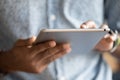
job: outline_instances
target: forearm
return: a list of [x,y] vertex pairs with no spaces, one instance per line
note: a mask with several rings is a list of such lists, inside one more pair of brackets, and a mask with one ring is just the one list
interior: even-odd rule
[[2,55],[2,51],[0,51],[0,76],[1,76],[5,73],[3,69],[4,65],[3,64]]
[[4,55],[5,51],[4,53],[1,51],[0,52],[0,73],[7,73],[7,69],[8,69],[6,65],[7,62],[5,61],[7,61],[5,57],[5,53]]
[[3,56],[2,58],[3,54],[1,50],[0,53],[0,72],[3,72],[4,64],[3,66],[4,61],[3,63]]
[[2,65],[3,61],[2,63],[2,51],[0,51],[0,70],[1,72]]
[[117,48],[112,54],[119,59],[120,59],[120,44]]

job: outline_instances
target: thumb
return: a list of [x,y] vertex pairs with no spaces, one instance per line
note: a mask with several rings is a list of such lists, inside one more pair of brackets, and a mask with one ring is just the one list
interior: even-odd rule
[[19,39],[15,44],[15,46],[27,46],[31,45],[35,42],[36,38],[34,35],[33,37],[26,39]]
[[102,24],[100,27],[100,28],[105,29],[109,29],[109,26],[106,24]]
[[104,39],[108,42],[114,42],[116,40],[117,36],[116,34],[110,35],[111,34],[106,34],[104,37]]
[[[106,34],[104,37],[105,40],[106,38],[106,41],[111,42],[115,41],[117,37],[117,35],[115,34]],[[108,25],[107,24],[103,24],[103,26],[102,24],[100,28],[105,29],[110,29]]]

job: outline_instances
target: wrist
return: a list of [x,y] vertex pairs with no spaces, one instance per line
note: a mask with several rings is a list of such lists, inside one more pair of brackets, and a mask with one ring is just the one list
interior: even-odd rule
[[114,52],[111,53],[112,55],[120,59],[120,45],[119,45]]
[[113,48],[111,49],[110,53],[114,56],[119,60],[120,60],[120,35],[117,35],[117,38],[114,42]]
[[120,44],[120,37],[118,35],[116,39],[114,42],[113,47],[110,51],[110,53],[114,53],[117,49]]

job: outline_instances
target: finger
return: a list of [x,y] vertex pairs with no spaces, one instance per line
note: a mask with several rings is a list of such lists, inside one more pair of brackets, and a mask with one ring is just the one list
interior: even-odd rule
[[37,58],[36,59],[38,58],[39,61],[42,56],[42,59],[44,59],[52,55],[54,55],[58,52],[69,49],[70,48],[70,44],[66,43],[62,44],[60,44],[53,48],[47,49],[47,50],[36,55]]
[[111,34],[106,34],[104,37],[105,40],[109,42],[112,42],[116,40],[117,36],[116,34],[110,35]]
[[32,47],[30,51],[35,54],[36,52],[36,54],[46,50],[50,48],[52,48],[56,46],[56,42],[54,41],[49,41],[47,42],[41,43]]
[[103,39],[103,40],[98,43],[95,47],[95,50],[102,51],[108,51],[112,48],[113,44],[113,42],[108,41]]
[[89,21],[86,22],[81,25],[80,28],[85,29],[92,29],[96,28],[96,25],[94,21],[89,20]]
[[[116,34],[107,34],[103,37],[107,40],[105,41],[111,42],[116,40],[117,36]],[[102,24],[100,28],[105,29],[110,29],[108,25],[107,24],[103,24],[103,26]]]
[[103,24],[103,26],[102,24],[100,28],[105,29],[109,29],[108,25],[107,24]]
[[36,65],[40,68],[38,69],[42,68],[39,66],[44,65],[43,69],[44,68],[45,68],[52,62],[66,54],[70,52],[71,51],[71,47],[69,50],[63,50],[59,52],[58,52],[54,55],[52,55],[45,59],[43,59],[39,61],[38,60],[38,65]]
[[100,51],[109,51],[111,49],[111,45],[114,44],[112,42],[107,40],[103,38],[95,47],[94,49]]
[[32,37],[28,39],[19,39],[15,44],[15,46],[27,46],[31,45],[35,42],[36,38],[34,35],[33,37]]
[[46,59],[44,62],[45,65],[50,63],[54,61],[59,58],[60,58],[71,51],[71,48],[70,48],[66,50],[64,50],[59,52],[54,55],[50,56],[47,58]]

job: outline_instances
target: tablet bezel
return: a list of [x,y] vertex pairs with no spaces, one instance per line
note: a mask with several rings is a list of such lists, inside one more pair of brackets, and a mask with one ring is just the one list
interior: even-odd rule
[[100,32],[104,31],[108,31],[109,33],[110,29],[43,29],[39,32],[93,32],[91,31],[95,32],[102,31]]

